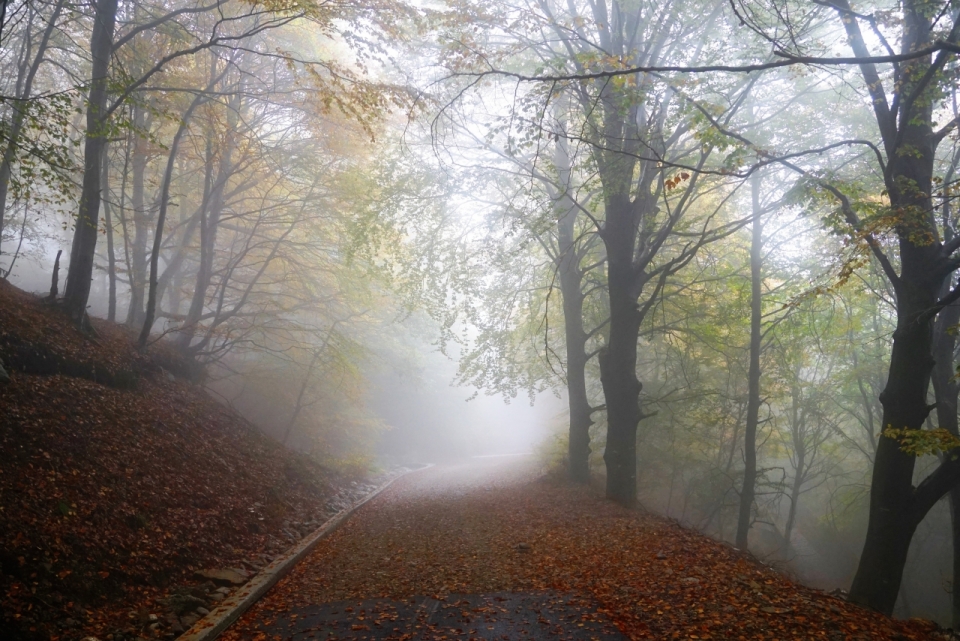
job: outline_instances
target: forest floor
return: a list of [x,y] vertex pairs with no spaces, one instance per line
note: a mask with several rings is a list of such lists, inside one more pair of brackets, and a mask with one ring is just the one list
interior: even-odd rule
[[576,488],[542,473],[528,461],[513,459],[476,459],[468,463],[435,467],[405,476],[364,507],[316,549],[220,638],[229,641],[287,639],[652,639],[751,639],[900,640],[953,638],[924,620],[897,621],[858,607],[836,597],[800,585],[733,548],[651,514],[619,508],[587,489]]
[[192,372],[160,343],[141,355],[124,327],[94,319],[95,336],[82,335],[56,308],[0,280],[0,353],[11,379],[0,383],[0,640],[67,640],[90,636],[109,641],[149,638],[172,639],[231,590],[196,573],[207,570],[229,571],[220,583],[239,583],[350,502],[354,494],[371,489],[285,449],[181,376]]

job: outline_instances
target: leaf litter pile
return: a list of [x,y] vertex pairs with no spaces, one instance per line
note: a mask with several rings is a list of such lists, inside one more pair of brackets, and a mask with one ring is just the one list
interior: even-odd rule
[[159,348],[138,355],[123,328],[94,320],[95,337],[83,337],[60,312],[0,280],[0,354],[12,379],[0,388],[0,639],[79,639],[93,634],[99,639],[173,638],[174,632],[163,620],[149,628],[159,600],[175,587],[198,585],[195,570],[232,567],[253,571],[292,543],[282,531],[319,513],[339,479],[305,458],[288,452],[194,386],[167,374],[177,363]]
[[[541,594],[561,611],[570,607],[562,600],[581,597],[596,603],[596,611],[629,639],[745,639],[910,640],[951,638],[931,622],[915,619],[901,622],[858,607],[839,598],[797,584],[741,552],[660,517],[620,508],[597,497],[591,490],[575,488],[531,473],[515,463],[505,467],[503,463],[428,469],[404,478],[364,507],[314,551],[221,637],[231,641],[289,638],[289,622],[318,604],[338,604],[354,623],[342,638],[411,639],[398,624],[398,609],[431,599],[462,609],[464,623],[452,638],[492,638],[476,623],[484,608],[468,608],[464,595],[475,595]],[[448,632],[439,630],[412,638],[442,639]],[[580,627],[590,615],[566,624]]]

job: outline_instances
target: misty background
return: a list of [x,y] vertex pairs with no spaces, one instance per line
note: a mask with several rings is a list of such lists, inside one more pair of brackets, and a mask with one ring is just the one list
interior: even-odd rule
[[[903,567],[864,557],[876,465],[894,459],[905,492],[957,467],[957,360],[958,138],[956,12],[945,2],[931,16],[876,2],[848,20],[824,3],[781,13],[778,3],[628,2],[539,2],[249,4],[163,0],[77,5],[48,0],[13,5],[1,38],[0,274],[14,286],[46,297],[61,252],[57,302],[83,328],[88,314],[124,326],[141,347],[158,343],[176,355],[169,363],[280,442],[339,472],[358,476],[390,466],[452,463],[480,456],[533,456],[546,472],[604,488],[609,498],[659,514],[738,546],[815,588],[848,590],[862,567],[904,576],[885,611],[958,624],[960,600],[953,587],[960,548],[960,492],[952,482],[919,517]],[[911,105],[915,117],[877,123],[878,86],[900,98],[907,66],[882,61],[876,82],[845,62],[851,38],[875,56],[899,46],[914,56],[910,35],[922,31],[932,44]],[[897,435],[879,398],[891,373],[912,380],[890,364],[904,329],[923,326],[900,362],[928,364],[934,383],[910,399],[923,417]],[[917,276],[926,298],[906,315],[903,278],[943,272],[936,287]],[[935,144],[903,143],[917,121]],[[932,247],[950,250],[919,266],[907,262]],[[864,24],[861,42],[849,34],[852,22]]]

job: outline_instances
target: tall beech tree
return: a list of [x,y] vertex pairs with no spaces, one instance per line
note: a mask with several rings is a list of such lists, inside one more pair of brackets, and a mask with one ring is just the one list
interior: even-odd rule
[[[567,462],[569,477],[578,484],[590,481],[590,429],[594,423],[593,414],[603,409],[593,403],[588,384],[588,363],[598,355],[597,344],[607,324],[606,302],[597,299],[603,288],[595,283],[601,276],[605,261],[596,232],[589,219],[597,191],[590,181],[589,153],[584,153],[565,135],[556,135],[551,148],[541,149],[529,156],[509,152],[509,137],[495,153],[518,185],[531,199],[531,207],[508,215],[509,225],[522,229],[521,244],[532,238],[550,261],[543,266],[550,270],[542,306],[528,307],[539,317],[524,320],[541,328],[542,340],[537,359],[550,364],[548,368],[532,367],[542,375],[559,377],[566,390],[569,415]],[[551,332],[551,300],[555,298],[556,289],[560,294],[563,326],[562,351],[550,346],[556,338]],[[560,112],[559,117],[549,126],[557,131],[567,131],[566,113]],[[487,149],[492,150],[493,141],[478,141]],[[533,196],[535,191],[546,197],[540,201]],[[499,282],[493,287],[502,288],[506,284]]]
[[[562,137],[587,148],[599,188],[599,216],[592,219],[606,258],[606,290],[610,315],[605,345],[599,353],[600,379],[606,403],[607,429],[604,457],[608,498],[629,506],[635,503],[637,491],[637,425],[646,416],[641,407],[641,384],[637,377],[637,353],[641,324],[657,302],[667,280],[689,263],[703,246],[744,224],[719,220],[719,198],[709,203],[700,196],[717,182],[704,173],[715,150],[710,138],[698,136],[702,106],[660,74],[626,71],[635,67],[694,64],[702,59],[710,31],[722,27],[724,2],[694,7],[687,3],[620,2],[556,3],[545,0],[514,6],[473,7],[467,23],[485,20],[505,28],[513,39],[495,39],[486,49],[454,47],[445,62],[455,75],[491,74],[490,65],[522,64],[515,50],[534,51],[552,79],[514,101],[515,115],[507,126],[518,149],[534,147],[551,138]],[[698,96],[715,98],[708,110],[719,110],[716,117],[724,121],[741,108],[751,82],[734,81],[719,87],[701,89]],[[570,104],[565,120],[571,123],[570,130],[550,129],[543,118],[549,104],[561,97]],[[476,30],[450,41],[477,40]]]
[[91,282],[98,232],[103,154],[107,144],[108,108],[108,89],[110,60],[113,50],[118,0],[98,0],[94,5],[93,27],[90,38],[90,47],[92,62],[86,114],[86,131],[84,141],[83,178],[77,218],[70,256],[70,265],[66,281],[64,297],[67,310],[77,323],[82,323],[85,317]]
[[[941,296],[942,283],[960,266],[960,237],[945,241],[935,219],[934,180],[938,144],[958,125],[956,117],[935,130],[935,109],[943,83],[947,81],[946,67],[955,55],[945,49],[894,65],[891,73],[882,76],[873,62],[863,61],[859,68],[873,105],[883,158],[878,158],[889,203],[886,215],[891,232],[896,236],[900,264],[898,270],[873,237],[867,238],[897,296],[897,319],[886,386],[881,394],[883,432],[878,443],[872,478],[868,530],[856,576],[849,591],[851,600],[891,614],[897,598],[910,542],[919,523],[936,502],[960,480],[960,457],[949,455],[939,467],[916,486],[912,482],[917,457],[903,446],[904,437],[921,429],[932,407],[927,400],[933,366],[933,327],[937,314],[960,297],[960,286]],[[955,45],[960,41],[960,23],[951,4],[906,0],[901,3],[900,52],[907,55],[923,50],[939,39]],[[860,27],[865,18],[842,0],[834,5],[854,55],[863,60],[871,55]],[[841,203],[847,219],[861,235],[867,231],[848,203]]]
[[751,211],[750,280],[751,286],[748,385],[748,398],[746,411],[744,437],[744,471],[740,494],[736,539],[736,546],[746,551],[748,545],[748,534],[752,523],[757,475],[757,432],[759,423],[761,371],[762,327],[762,277],[763,225],[761,205],[761,177],[756,172],[751,178]]
[[[935,199],[939,144],[957,128],[958,118],[941,109],[944,88],[955,75],[955,52],[960,36],[957,12],[952,3],[908,0],[899,3],[896,19],[884,23],[879,7],[874,15],[852,9],[846,0],[813,3],[812,12],[833,18],[846,38],[872,108],[879,143],[857,140],[872,149],[884,189],[880,208],[859,200],[841,184],[815,178],[816,186],[837,201],[841,220],[850,237],[863,244],[881,267],[896,298],[896,322],[885,386],[879,397],[883,409],[872,475],[868,528],[856,575],[850,589],[850,599],[890,615],[896,602],[911,540],[917,527],[936,502],[960,481],[960,456],[952,451],[932,473],[913,486],[918,448],[907,444],[923,437],[923,426],[934,406],[927,401],[934,363],[934,326],[938,314],[960,298],[960,287],[944,288],[944,282],[960,265],[960,238],[953,234],[948,240],[934,213],[942,203]],[[788,40],[766,35],[775,48],[797,65],[804,62],[796,57],[820,48],[822,31],[797,30]],[[740,3],[733,5],[741,19],[761,35],[767,33],[761,14],[781,24],[783,12],[763,3]],[[896,239],[893,251],[882,245],[883,234]],[[810,15],[811,5],[798,5],[801,14]],[[883,49],[878,55],[871,50],[868,41]],[[936,124],[945,115],[947,122]]]
[[[637,426],[644,417],[640,393],[643,386],[637,377],[637,353],[640,328],[670,276],[689,263],[699,249],[731,228],[711,226],[712,216],[695,226],[683,224],[695,203],[704,177],[697,171],[704,168],[714,149],[690,136],[694,120],[684,97],[654,75],[640,73],[614,81],[609,78],[582,81],[569,86],[584,123],[579,135],[590,149],[602,189],[603,219],[596,229],[605,249],[610,317],[606,344],[599,353],[600,377],[606,403],[607,431],[604,459],[607,473],[606,497],[625,505],[635,504],[637,491],[636,450]],[[694,19],[685,3],[639,3],[635,5],[617,2],[593,2],[568,15],[556,15],[547,2],[540,5],[559,46],[567,52],[561,64],[575,73],[586,74],[594,68],[667,64],[698,59],[701,49],[688,47],[690,41],[702,41],[713,24]],[[572,30],[564,29],[565,24],[589,25],[596,31],[587,35],[585,26]],[[693,172],[665,170],[678,165],[689,166]],[[719,15],[720,4],[706,7]]]
[[590,481],[590,429],[593,424],[593,413],[601,409],[592,405],[587,387],[587,363],[596,353],[588,353],[587,343],[605,326],[605,322],[587,332],[584,322],[585,285],[590,286],[585,277],[590,270],[602,267],[602,260],[586,265],[595,235],[585,236],[579,231],[577,221],[588,208],[576,196],[569,140],[564,136],[557,136],[554,158],[558,182],[550,192],[557,214],[557,241],[554,259],[562,297],[566,362],[565,368],[569,415],[568,448],[569,475],[575,482],[586,483]]

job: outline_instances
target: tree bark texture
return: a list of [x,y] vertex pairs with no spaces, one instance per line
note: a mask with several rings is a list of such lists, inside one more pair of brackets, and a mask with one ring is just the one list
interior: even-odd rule
[[635,287],[636,273],[633,261],[635,231],[632,225],[634,204],[626,194],[607,196],[607,219],[602,235],[607,250],[608,282],[610,317],[608,341],[599,356],[601,382],[606,401],[608,429],[604,460],[607,474],[606,485],[606,497],[625,506],[632,506],[636,504],[637,486],[636,437],[638,424],[641,418],[640,401],[641,384],[636,374],[638,334],[642,320]]
[[[939,427],[948,430],[953,436],[960,436],[958,432],[958,396],[960,388],[955,377],[954,358],[956,347],[956,328],[960,321],[960,304],[955,304],[947,307],[939,314],[934,326],[934,365],[932,380],[935,394],[937,422]],[[951,522],[951,535],[953,554],[953,587],[951,595],[952,625],[955,629],[960,629],[960,589],[956,588],[960,573],[960,487],[955,486],[950,490],[949,499]],[[949,292],[951,279],[944,280],[940,295],[945,295]],[[944,240],[951,240],[949,229]]]
[[101,165],[108,134],[106,128],[109,66],[113,46],[118,0],[97,0],[91,39],[92,68],[90,89],[88,95],[87,118],[84,151],[84,169],[78,213],[71,250],[70,263],[65,289],[65,304],[67,311],[75,322],[82,324],[86,316],[86,310],[91,284],[97,240],[101,190]]

